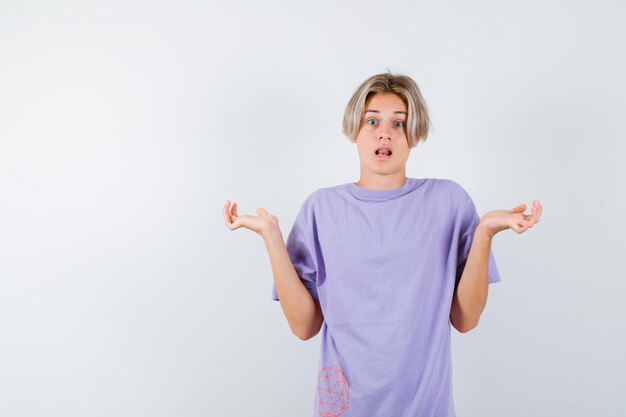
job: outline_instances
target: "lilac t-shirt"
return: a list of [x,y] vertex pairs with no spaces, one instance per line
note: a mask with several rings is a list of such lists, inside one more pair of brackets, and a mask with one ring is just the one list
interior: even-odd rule
[[[472,199],[462,186],[450,179],[408,177],[402,187],[388,190],[371,190],[349,183],[316,190],[305,199],[287,239],[287,249],[296,271],[313,298],[319,299],[324,318],[321,330],[321,349],[313,417],[455,417],[452,389],[450,309],[454,290],[460,278],[469,253],[474,231],[480,219]],[[488,283],[500,282],[500,277],[491,251],[488,272]],[[279,300],[274,283],[272,290],[272,300]]]

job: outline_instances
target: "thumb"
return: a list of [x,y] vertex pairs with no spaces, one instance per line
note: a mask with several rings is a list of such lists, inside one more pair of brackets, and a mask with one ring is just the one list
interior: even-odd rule
[[256,209],[258,210],[256,210],[259,215],[263,216],[268,214],[266,210],[264,208],[260,207],[258,208]]
[[519,213],[524,212],[527,206],[525,206],[527,205],[523,203],[519,205],[510,210],[509,209],[509,213]]

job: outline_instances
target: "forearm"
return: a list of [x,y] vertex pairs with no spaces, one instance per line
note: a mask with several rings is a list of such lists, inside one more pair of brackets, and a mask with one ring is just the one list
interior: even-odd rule
[[293,333],[303,341],[315,335],[321,326],[321,318],[314,300],[310,293],[299,278],[287,251],[280,228],[275,228],[263,235],[265,244],[269,255],[274,278],[274,282],[281,306]]
[[479,224],[475,231],[467,261],[455,293],[452,305],[450,318],[455,328],[459,329],[459,331],[466,332],[477,326],[481,315],[486,305],[488,292],[488,272],[489,260],[492,238]]

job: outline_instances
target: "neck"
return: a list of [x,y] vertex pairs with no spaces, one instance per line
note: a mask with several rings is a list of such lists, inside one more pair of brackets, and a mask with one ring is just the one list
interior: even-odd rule
[[364,175],[362,172],[361,177],[355,184],[363,188],[375,190],[385,190],[401,188],[406,183],[406,175],[404,170],[389,174],[382,174],[372,173]]

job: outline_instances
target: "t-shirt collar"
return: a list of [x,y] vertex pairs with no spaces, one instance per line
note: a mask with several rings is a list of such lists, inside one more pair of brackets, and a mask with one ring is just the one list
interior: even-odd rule
[[393,189],[383,190],[377,190],[369,189],[359,186],[352,182],[345,185],[349,193],[360,200],[369,201],[385,201],[397,198],[403,196],[416,188],[425,180],[408,177],[406,177],[405,182],[401,187]]

